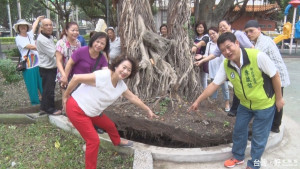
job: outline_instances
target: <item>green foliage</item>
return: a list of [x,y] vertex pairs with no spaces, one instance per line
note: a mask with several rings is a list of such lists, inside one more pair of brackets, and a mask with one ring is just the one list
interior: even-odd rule
[[155,5],[154,3],[151,7],[152,15],[156,15],[158,11],[158,9]]
[[160,112],[157,114],[164,115],[165,114],[168,108],[168,106],[170,102],[170,98],[167,97],[165,98],[159,103],[160,107]]
[[16,65],[13,63],[11,59],[0,59],[0,70],[2,74],[5,79],[5,82],[10,83],[18,82],[18,81],[22,80],[22,75],[18,72],[14,69],[16,69]]
[[1,44],[14,44],[15,42],[15,37],[0,37],[0,40]]
[[[32,23],[33,21],[33,17],[35,18],[41,15],[45,15],[46,14],[46,10],[45,9],[38,1],[39,0],[20,0],[21,9],[21,13],[22,19],[24,19]],[[7,9],[7,0],[0,0],[0,11],[1,9],[0,25],[6,28],[9,28],[8,14]],[[16,23],[19,18],[18,19],[17,5],[16,0],[11,0],[9,1],[10,5],[10,9],[11,13],[12,24]]]
[[15,56],[19,56],[20,54],[18,49],[16,48],[14,48],[10,50],[4,50],[3,53],[5,53],[8,58],[14,57]]
[[[15,168],[35,168],[54,169],[59,168],[63,169],[84,168],[85,164],[84,152],[82,148],[84,141],[82,138],[69,132],[61,130],[47,122],[42,121],[35,124],[19,125],[6,125],[0,124],[0,134],[1,132],[0,143],[1,150],[0,159],[1,168],[11,168],[12,161],[16,163]],[[98,167],[111,169],[116,168],[120,169],[127,168],[125,169],[132,168],[133,159],[132,156],[119,155],[118,152],[106,150],[100,147],[98,155]]]
[[0,98],[4,96],[4,93],[1,89],[0,92]]
[[225,127],[229,127],[230,126],[230,122],[225,120],[223,126]]
[[78,16],[82,17],[86,17],[86,15],[90,19],[94,21],[100,19],[100,18],[105,20],[106,22],[108,17],[109,19],[109,25],[107,26],[117,26],[117,15],[116,8],[113,8],[112,1],[113,0],[108,0],[109,5],[109,16],[107,16],[107,12],[106,5],[107,0],[71,0],[72,3],[80,8],[80,12],[82,11],[86,14],[84,15]]
[[[91,18],[104,18],[102,17],[106,15],[106,0],[76,0],[72,0],[72,3],[78,5],[85,13],[85,14]],[[110,3],[111,5],[111,2]]]
[[207,115],[207,117],[211,118],[216,116],[214,113],[210,112],[208,112]]
[[89,34],[87,34],[83,35],[83,36],[85,40],[85,41],[89,41],[90,39],[90,38]]

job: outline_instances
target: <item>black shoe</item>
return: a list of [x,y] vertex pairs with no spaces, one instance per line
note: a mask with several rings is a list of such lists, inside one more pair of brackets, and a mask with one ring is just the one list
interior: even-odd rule
[[105,131],[99,128],[96,129],[96,130],[99,134],[103,134],[104,132]]
[[275,133],[279,133],[280,132],[279,128],[272,128],[271,131]]
[[105,131],[97,126],[94,126],[95,130],[100,134],[103,134],[104,132]]
[[235,117],[236,116],[236,112],[232,111],[229,111],[227,115],[231,117]]

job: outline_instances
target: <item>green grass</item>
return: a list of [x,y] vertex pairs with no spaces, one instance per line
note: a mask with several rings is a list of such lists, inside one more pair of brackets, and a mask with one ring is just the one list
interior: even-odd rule
[[[0,169],[14,168],[23,169],[35,168],[44,169],[81,169],[85,167],[84,152],[82,149],[82,145],[84,144],[84,140],[80,137],[68,132],[62,130],[52,125],[48,122],[37,122],[36,124],[20,125],[22,124],[12,125],[0,124]],[[98,156],[98,168],[113,169],[132,168],[133,158],[132,156],[121,155],[116,152],[100,148]],[[14,167],[11,167],[12,163],[16,163]],[[55,143],[59,143],[60,146],[55,146]]]

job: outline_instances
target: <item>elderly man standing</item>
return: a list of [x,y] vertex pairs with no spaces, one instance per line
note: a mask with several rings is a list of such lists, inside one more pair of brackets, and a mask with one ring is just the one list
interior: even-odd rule
[[111,63],[113,59],[114,59],[121,54],[121,47],[120,38],[115,35],[114,28],[112,27],[108,27],[106,30],[107,33],[110,40],[110,46],[109,59],[109,63]]
[[37,50],[39,54],[39,58],[40,64],[39,62],[40,69],[39,69],[42,80],[42,85],[43,89],[42,100],[40,108],[42,112],[45,112],[50,115],[61,115],[61,111],[55,109],[54,99],[55,93],[54,95],[55,86],[56,82],[55,81],[57,70],[55,54],[56,50],[55,43],[54,43],[52,34],[53,32],[53,24],[51,20],[49,19],[43,19],[41,22],[41,32],[38,37],[36,42]]
[[245,150],[247,145],[248,133],[248,125],[253,118],[252,128],[251,151],[251,160],[248,160],[247,165],[247,169],[258,169],[261,165],[261,157],[265,149],[273,120],[275,109],[275,103],[277,109],[282,109],[284,102],[281,92],[281,85],[279,75],[274,64],[266,54],[256,49],[247,49],[241,48],[234,34],[230,32],[223,33],[218,39],[217,43],[220,50],[226,59],[224,61],[221,65],[212,83],[209,85],[188,110],[189,112],[197,110],[199,103],[215,92],[221,84],[225,82],[227,78],[233,85],[236,95],[240,101],[237,111],[236,119],[232,139],[233,137],[233,145],[232,150],[233,158],[225,161],[224,166],[230,168],[236,165],[244,163],[245,155]]
[[[255,20],[249,20],[246,24],[244,29],[248,37],[254,44],[256,49],[258,49],[263,52],[264,52],[268,55],[275,65],[279,73],[281,82],[281,86],[282,96],[283,94],[283,88],[288,86],[290,83],[290,81],[287,69],[285,64],[279,51],[279,50],[276,45],[270,37],[266,36],[261,33],[261,29],[258,22]],[[281,124],[283,112],[283,108],[278,111],[276,109],[272,126],[271,131],[276,133],[280,132],[279,128]]]

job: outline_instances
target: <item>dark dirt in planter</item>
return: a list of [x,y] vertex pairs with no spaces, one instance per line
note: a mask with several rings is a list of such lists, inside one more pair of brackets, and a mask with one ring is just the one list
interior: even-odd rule
[[[128,139],[152,145],[167,147],[187,148],[190,147],[207,147],[225,144],[232,142],[232,134],[235,118],[227,116],[227,113],[224,112],[224,103],[221,90],[217,100],[210,102],[207,100],[200,104],[198,111],[191,113],[187,113],[187,108],[193,103],[185,101],[180,102],[176,100],[173,100],[173,109],[170,99],[165,98],[157,102],[159,98],[153,98],[149,99],[145,102],[155,113],[159,115],[158,119],[149,120],[145,112],[141,109],[130,103],[126,100],[122,104],[119,100],[105,111],[105,112],[116,124],[121,136]],[[26,88],[23,80],[17,83],[9,84],[5,84],[3,79],[0,74],[0,113],[30,113],[39,112],[39,106],[30,106],[30,103]],[[57,108],[61,108],[61,93],[57,84],[56,89],[56,104]]]

